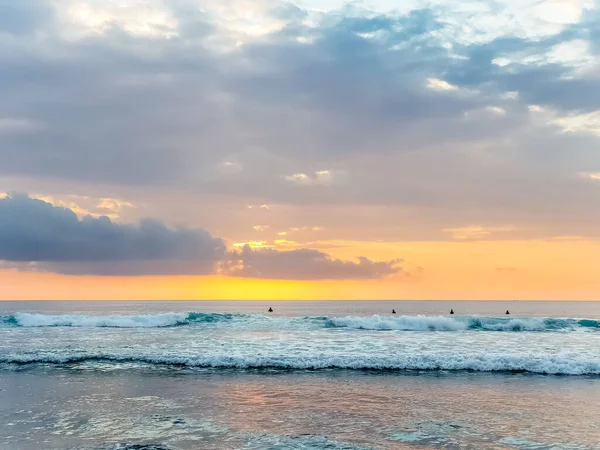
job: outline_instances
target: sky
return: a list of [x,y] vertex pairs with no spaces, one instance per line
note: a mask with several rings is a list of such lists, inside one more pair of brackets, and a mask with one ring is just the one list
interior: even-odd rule
[[600,0],[433,0],[427,1],[251,0],[0,0],[0,299],[503,299],[600,300]]

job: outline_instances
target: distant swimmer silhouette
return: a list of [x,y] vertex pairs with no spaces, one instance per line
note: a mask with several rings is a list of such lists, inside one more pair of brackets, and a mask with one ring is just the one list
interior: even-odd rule
[[394,308],[392,311],[392,314],[396,314],[396,312]]
[[270,307],[268,311],[269,312],[273,312],[273,309]]
[[452,315],[454,315],[454,312],[452,308],[450,311],[451,316]]
[[505,314],[508,315],[510,315],[510,313],[508,309]]

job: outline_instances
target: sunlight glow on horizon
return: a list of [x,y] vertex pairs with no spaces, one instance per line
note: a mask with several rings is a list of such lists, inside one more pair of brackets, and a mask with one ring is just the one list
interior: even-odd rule
[[[402,254],[412,264],[404,268],[410,274],[399,281],[393,278],[377,280],[331,280],[317,281],[253,279],[217,276],[98,277],[0,271],[0,281],[3,286],[0,298],[4,300],[68,299],[123,300],[129,299],[184,300],[367,300],[371,299],[406,300],[596,300],[600,284],[594,265],[600,242],[567,239],[563,240],[542,241],[407,242],[403,243],[331,242],[333,257],[343,258],[362,253],[377,259],[385,259]],[[421,273],[414,264],[426,267]],[[569,269],[560,264],[569,260]]]

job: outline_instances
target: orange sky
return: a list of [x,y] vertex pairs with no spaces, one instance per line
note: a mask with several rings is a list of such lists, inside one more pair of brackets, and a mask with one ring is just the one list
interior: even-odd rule
[[364,255],[374,259],[404,258],[407,262],[405,268],[412,276],[363,281],[292,281],[247,279],[215,276],[205,277],[174,276],[154,277],[105,277],[75,276],[7,271],[0,272],[1,299],[282,299],[503,299],[598,300],[600,287],[596,261],[600,248],[600,242],[572,239],[560,240],[456,242],[433,242],[387,243],[332,241],[321,243],[330,247],[329,253],[334,257],[350,259],[357,255]]

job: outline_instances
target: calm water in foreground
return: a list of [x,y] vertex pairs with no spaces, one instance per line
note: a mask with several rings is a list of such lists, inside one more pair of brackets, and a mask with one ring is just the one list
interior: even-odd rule
[[[599,449],[600,443],[600,303],[547,302],[0,302],[0,449],[330,449]],[[275,313],[265,313],[270,305]],[[448,316],[451,307],[457,314]]]

